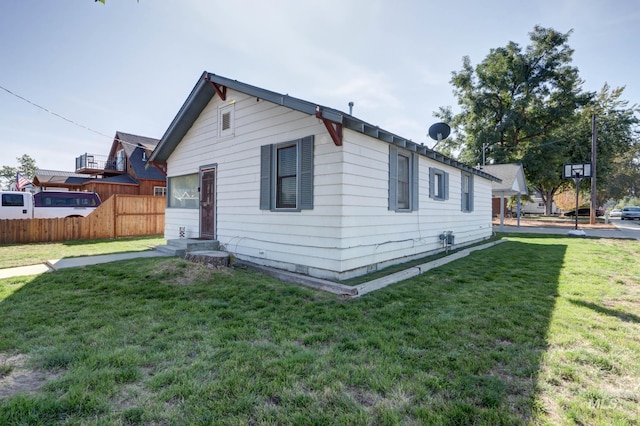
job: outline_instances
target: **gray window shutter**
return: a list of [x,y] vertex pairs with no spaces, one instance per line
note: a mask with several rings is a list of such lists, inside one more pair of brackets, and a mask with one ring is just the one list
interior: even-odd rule
[[272,191],[271,184],[272,149],[272,145],[263,145],[261,148],[261,161],[260,184],[260,209],[265,210],[271,210],[271,195]]
[[419,199],[418,195],[419,191],[419,174],[418,176],[419,168],[419,156],[413,152],[412,157],[412,161],[411,180],[412,178],[411,187],[411,210],[416,212],[419,208]]
[[449,173],[445,172],[443,172],[443,187],[444,191],[443,198],[444,200],[448,200],[449,198]]
[[314,196],[313,185],[314,145],[314,137],[312,135],[301,139],[299,146],[300,152],[300,181],[299,179],[300,188],[299,209],[313,209],[313,200]]
[[429,198],[434,198],[434,187],[435,175],[435,171],[434,169],[430,167],[429,170]]
[[469,210],[471,213],[474,209],[474,176],[470,174],[469,179]]
[[397,185],[398,187],[397,175],[398,149],[394,146],[390,146],[389,151],[389,189],[388,206],[388,210],[396,211],[398,207],[397,200]]
[[461,211],[465,212],[466,211],[465,206],[466,208],[465,201],[465,180],[466,176],[465,172],[461,172]]

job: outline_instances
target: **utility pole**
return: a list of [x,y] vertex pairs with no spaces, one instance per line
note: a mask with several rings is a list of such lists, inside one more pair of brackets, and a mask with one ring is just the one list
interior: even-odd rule
[[591,197],[590,220],[590,224],[596,224],[596,211],[597,207],[596,192],[596,172],[597,168],[596,159],[597,142],[596,123],[596,116],[594,113],[592,116],[592,142],[591,165],[591,170],[592,174],[591,181]]
[[486,162],[485,151],[488,146],[488,143],[483,143],[482,146],[482,164],[483,166],[487,165],[485,164]]

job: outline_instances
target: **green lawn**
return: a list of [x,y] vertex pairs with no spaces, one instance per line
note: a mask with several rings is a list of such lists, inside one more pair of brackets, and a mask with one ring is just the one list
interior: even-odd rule
[[579,239],[556,236],[512,235],[507,242],[357,299],[347,299],[288,284],[242,269],[214,271],[176,259],[158,258],[114,263],[0,281],[0,424],[80,424],[85,425],[164,424],[298,424],[302,425],[457,424],[602,424],[632,425],[640,423],[640,245],[636,241]]
[[15,244],[0,246],[0,268],[6,268],[39,264],[43,263],[48,260],[91,255],[98,255],[149,250],[154,246],[165,244],[165,240],[161,237],[138,237],[134,238],[113,239],[109,240],[74,241],[50,243],[39,243],[20,245]]

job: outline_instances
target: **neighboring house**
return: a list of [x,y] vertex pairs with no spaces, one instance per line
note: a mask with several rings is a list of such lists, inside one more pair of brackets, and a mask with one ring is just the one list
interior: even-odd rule
[[[532,190],[533,195],[530,197],[530,201],[524,201],[522,208],[522,214],[541,215],[546,215],[546,205],[543,200],[542,196],[538,191]],[[552,214],[556,215],[560,215],[560,210],[554,201],[552,204]]]
[[151,195],[166,196],[166,178],[157,168],[147,165],[147,160],[159,140],[120,132],[116,132],[109,155],[105,157],[93,154],[84,154],[76,158],[76,173],[47,170],[37,170],[33,183],[43,189],[68,190],[97,192],[103,201],[107,199],[114,194]]
[[151,156],[150,161],[167,172],[168,179],[167,207],[165,217],[165,239],[176,239],[182,234],[189,238],[217,239],[224,249],[240,259],[323,278],[344,279],[442,250],[444,231],[452,231],[456,247],[491,237],[491,184],[496,178],[340,111],[205,72],[198,81]]
[[510,197],[520,195],[528,195],[524,170],[520,162],[510,164],[496,164],[479,166],[480,169],[500,179],[502,182],[492,182],[492,189],[493,203],[492,212],[493,216],[500,216],[501,208],[504,215],[509,213],[507,206]]
[[33,183],[40,191],[44,191],[48,190],[53,191],[82,191],[83,184],[88,182],[92,179],[84,175],[71,172],[54,170],[36,169],[34,177]]
[[513,164],[496,164],[481,166],[480,169],[500,179],[501,180],[492,182],[492,215],[500,217],[500,230],[503,230],[505,216],[509,213],[507,209],[507,204],[510,197],[517,196],[517,204],[515,214],[522,213],[521,195],[528,195],[528,191],[523,167],[521,163]]

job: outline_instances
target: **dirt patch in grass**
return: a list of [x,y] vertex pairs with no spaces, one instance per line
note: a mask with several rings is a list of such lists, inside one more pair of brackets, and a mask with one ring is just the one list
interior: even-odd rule
[[28,367],[29,361],[29,356],[22,354],[15,354],[11,355],[0,352],[0,399],[12,396],[19,393],[33,393],[37,391],[50,380],[58,377],[60,373],[55,373],[48,371],[37,369],[32,369]]
[[212,274],[231,274],[231,269],[224,267],[214,267],[210,265],[187,261],[182,259],[174,259],[167,261],[157,264],[153,271],[150,271],[148,276],[155,278],[164,283],[179,285],[190,285],[202,283],[208,280]]

